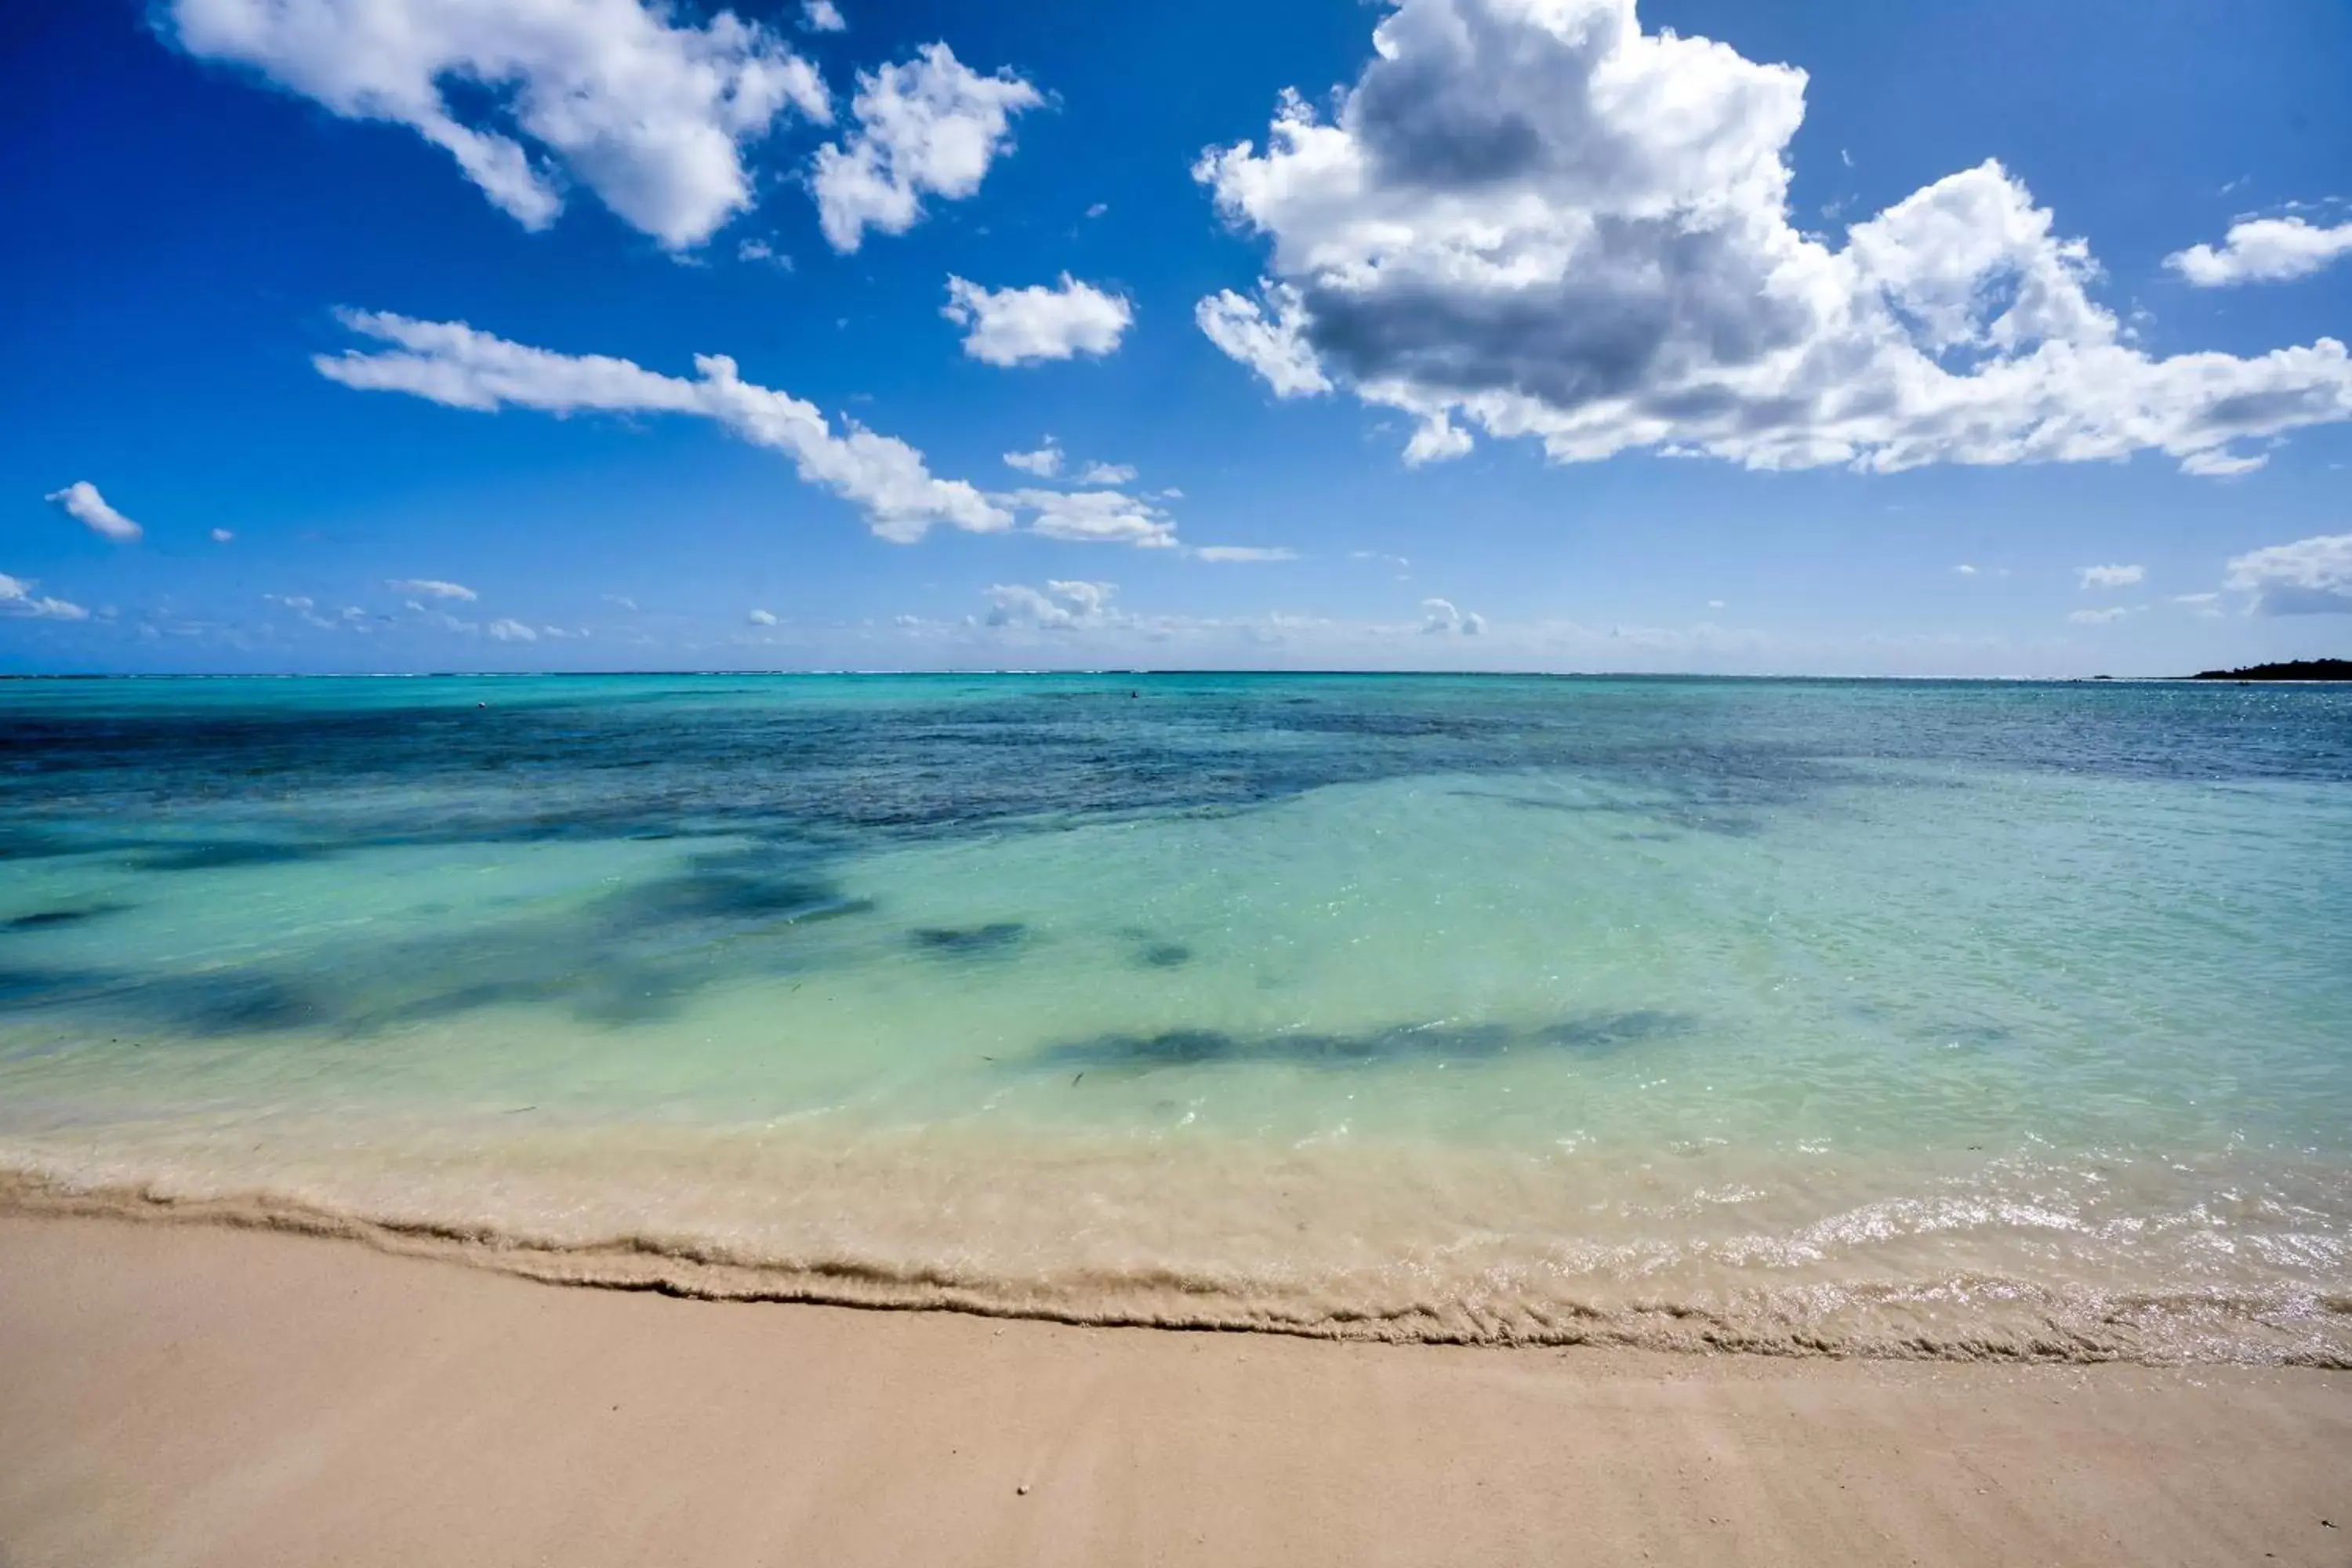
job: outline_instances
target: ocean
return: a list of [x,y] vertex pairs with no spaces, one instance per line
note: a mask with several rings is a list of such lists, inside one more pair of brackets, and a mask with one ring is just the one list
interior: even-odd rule
[[0,1190],[6,1204],[313,1229],[549,1279],[729,1297],[957,1309],[1055,1320],[1402,1340],[1962,1358],[2352,1363],[2352,689],[2169,683],[2000,684],[1486,677],[1118,675],[16,680],[0,685]]

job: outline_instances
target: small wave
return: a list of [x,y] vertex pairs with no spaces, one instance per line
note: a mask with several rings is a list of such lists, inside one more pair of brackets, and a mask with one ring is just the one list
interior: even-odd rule
[[0,1215],[81,1217],[265,1230],[355,1242],[388,1254],[481,1268],[553,1285],[643,1291],[696,1300],[953,1312],[1088,1326],[1271,1333],[1318,1339],[1505,1347],[1601,1347],[1778,1356],[2024,1363],[2246,1363],[2352,1371],[2352,1296],[2338,1292],[2106,1292],[1988,1277],[1738,1292],[1721,1300],[1591,1303],[1515,1295],[1491,1279],[1450,1289],[1432,1281],[1419,1300],[1348,1300],[1343,1281],[1321,1288],[1169,1268],[1083,1269],[1024,1279],[991,1277],[942,1263],[838,1256],[760,1257],[693,1235],[618,1233],[589,1242],[562,1240],[487,1222],[341,1211],[264,1192],[189,1198],[150,1185],[82,1186],[33,1171],[0,1172]]

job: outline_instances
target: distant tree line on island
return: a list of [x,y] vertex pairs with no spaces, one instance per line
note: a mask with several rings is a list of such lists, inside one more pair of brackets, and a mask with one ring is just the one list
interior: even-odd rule
[[2209,680],[2352,680],[2352,660],[2338,658],[2319,658],[2261,664],[2235,669],[2201,671],[2193,679]]

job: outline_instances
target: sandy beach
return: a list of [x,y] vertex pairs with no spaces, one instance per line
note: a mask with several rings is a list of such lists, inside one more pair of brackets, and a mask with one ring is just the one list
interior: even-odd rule
[[1084,1329],[957,1315],[706,1302],[545,1285],[337,1242],[211,1226],[22,1216],[0,1221],[0,1561],[14,1568],[86,1563],[2063,1563],[2345,1564],[2352,1553],[2352,1375],[2307,1370],[1984,1365],[1332,1344],[1255,1335]]

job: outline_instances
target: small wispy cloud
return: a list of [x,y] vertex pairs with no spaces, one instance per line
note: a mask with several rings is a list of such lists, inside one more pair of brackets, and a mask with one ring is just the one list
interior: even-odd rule
[[800,26],[803,30],[815,33],[837,33],[845,31],[847,26],[845,19],[833,0],[803,0]]
[[1065,454],[1053,437],[1049,435],[1039,448],[1025,452],[1008,452],[1002,455],[1002,460],[1009,467],[1041,479],[1053,479],[1060,473],[1065,460]]
[[765,609],[753,609],[746,617],[748,624],[763,627],[777,626],[779,617]]
[[1421,629],[1424,635],[1482,635],[1486,629],[1487,623],[1483,616],[1462,610],[1450,601],[1433,596],[1421,602],[1424,616]]
[[396,592],[425,597],[472,603],[479,597],[470,587],[451,581],[430,579],[386,579],[386,585]]
[[2145,566],[2137,564],[2111,564],[2087,566],[2080,569],[2080,585],[2084,590],[2110,589],[2136,585],[2143,582],[2146,575]]
[[1190,553],[1196,559],[1213,563],[1286,562],[1297,559],[1297,552],[1286,547],[1225,546],[1212,545],[1195,548]]
[[70,621],[89,620],[89,612],[81,606],[66,600],[35,595],[36,581],[0,574],[0,616]]
[[94,484],[82,479],[45,496],[45,500],[94,531],[112,541],[126,543],[138,541],[142,535],[142,527],[108,503]]

